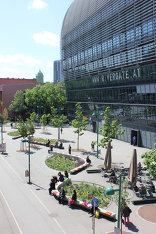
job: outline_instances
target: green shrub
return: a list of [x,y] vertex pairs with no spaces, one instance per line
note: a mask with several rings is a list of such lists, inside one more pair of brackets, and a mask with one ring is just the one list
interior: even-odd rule
[[107,207],[111,200],[111,197],[107,195],[105,195],[105,189],[102,187],[98,187],[94,185],[95,186],[83,183],[75,184],[70,184],[66,186],[65,187],[66,194],[70,196],[72,194],[72,190],[75,189],[77,194],[77,199],[83,201],[88,201],[89,203],[91,202],[93,198],[97,198],[99,201],[99,207],[103,207],[101,208]]
[[20,133],[17,131],[13,131],[8,133],[9,136],[14,136],[12,137],[16,136],[20,136]]
[[[34,138],[34,142],[35,141],[42,143],[47,143],[48,140],[43,138]],[[50,144],[54,144],[53,145],[55,144],[55,140],[50,140]]]
[[78,160],[72,158],[68,158],[60,154],[61,155],[55,154],[53,156],[48,158],[45,162],[47,166],[53,169],[60,171],[65,171],[65,170],[69,171],[75,168],[78,162]]

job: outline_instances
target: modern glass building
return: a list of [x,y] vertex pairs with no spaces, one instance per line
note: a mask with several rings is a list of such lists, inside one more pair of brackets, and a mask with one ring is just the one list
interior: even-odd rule
[[152,148],[156,142],[156,0],[75,0],[69,8],[64,18],[61,35],[61,50],[63,73],[67,91],[67,96],[69,112],[72,113],[76,102],[82,102],[84,113],[90,120],[90,127],[96,132],[96,118],[92,119],[92,113],[98,109],[102,112],[106,106],[111,106],[113,118],[118,119],[125,129],[125,134],[117,138],[131,143],[133,135],[137,135],[137,145],[145,147]]

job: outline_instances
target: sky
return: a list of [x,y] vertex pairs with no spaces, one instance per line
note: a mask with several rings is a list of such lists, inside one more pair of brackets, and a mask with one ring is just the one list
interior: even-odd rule
[[27,78],[31,79],[36,78],[36,75],[40,69],[44,76],[44,82],[53,82],[53,61],[60,59],[60,38],[62,25],[64,17],[67,11],[73,0],[0,0],[0,78]]

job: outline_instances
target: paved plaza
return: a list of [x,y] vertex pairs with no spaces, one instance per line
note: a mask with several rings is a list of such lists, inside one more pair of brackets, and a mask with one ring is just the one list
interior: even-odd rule
[[[28,156],[25,152],[20,152],[20,143],[21,139],[12,140],[12,137],[8,136],[7,133],[14,130],[9,125],[5,127],[4,140],[7,146],[7,154],[0,155],[0,218],[0,234],[51,234],[49,233],[58,234],[89,234],[93,233],[92,224],[92,219],[88,213],[80,209],[71,209],[67,206],[58,204],[54,197],[48,194],[49,183],[52,176],[57,174],[58,172],[49,168],[45,164],[45,160],[48,155],[48,148],[43,146],[31,148],[31,185],[27,184],[28,180],[25,176],[25,170],[28,169]],[[90,168],[99,168],[104,162],[104,158],[106,150],[102,149],[98,159],[96,156],[96,152],[92,152],[91,147],[91,142],[96,140],[96,134],[88,131],[85,131],[84,135],[80,137],[80,151],[76,152],[77,144],[77,135],[73,131],[73,127],[65,126],[61,135],[61,138],[63,142],[64,150],[56,149],[54,147],[54,151],[68,153],[68,145],[71,145],[73,155],[79,155],[85,158],[88,154],[92,162]],[[130,225],[126,227],[123,224],[123,233],[154,234],[156,227],[156,219],[148,219],[146,210],[142,210],[146,206],[140,205],[134,205],[130,203],[130,207],[132,211],[130,219]],[[113,164],[119,167],[129,167],[134,147],[128,143],[117,140],[113,140],[112,159]],[[70,175],[71,181],[85,181],[107,187],[110,186],[106,178],[102,177],[102,173],[88,173],[84,170],[74,175]],[[110,221],[102,217],[95,220],[95,234],[102,234],[113,233],[114,227],[118,225],[116,221]],[[35,133],[35,137],[51,139],[57,139],[57,129],[49,126],[47,129],[48,134],[43,133],[41,129],[37,129]],[[137,158],[142,163],[141,154],[149,150],[141,147],[135,147],[137,151]],[[112,203],[106,208],[110,211],[117,213],[118,207],[113,200]],[[156,212],[156,205],[153,204],[151,210],[147,211],[150,217],[150,212]],[[135,195],[131,190],[130,193],[131,200],[135,199]]]

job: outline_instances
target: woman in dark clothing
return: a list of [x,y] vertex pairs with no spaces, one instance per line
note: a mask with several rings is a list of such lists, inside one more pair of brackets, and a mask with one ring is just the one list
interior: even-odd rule
[[58,200],[60,204],[63,204],[63,201],[65,197],[65,191],[63,187],[62,186],[59,194]]
[[55,180],[53,179],[51,179],[51,181],[49,185],[50,185],[49,191],[49,195],[51,195],[51,191],[54,190],[55,190]]
[[63,182],[64,181],[64,177],[62,173],[60,171],[58,174],[58,181]]
[[131,212],[132,212],[130,208],[129,208],[127,204],[125,204],[125,206],[123,210],[124,224],[125,226],[126,224],[126,220],[127,218],[127,223],[129,226],[129,217]]
[[67,179],[69,177],[68,173],[69,172],[65,171],[64,175]]
[[68,203],[69,207],[73,207],[72,206],[75,200],[76,201],[77,200],[77,196],[75,188],[72,192],[72,194],[71,198],[70,198]]
[[77,199],[77,194],[75,188],[72,192],[72,197],[71,197],[73,201],[76,201]]

